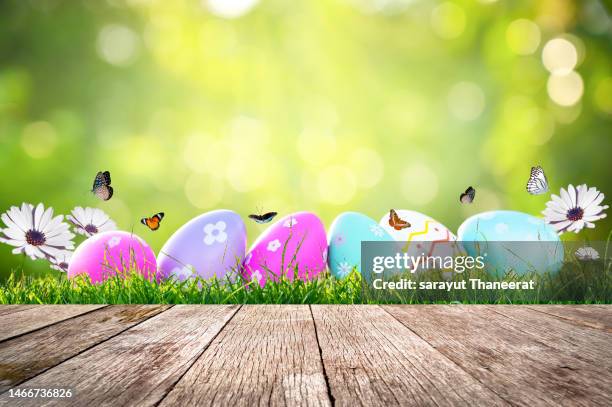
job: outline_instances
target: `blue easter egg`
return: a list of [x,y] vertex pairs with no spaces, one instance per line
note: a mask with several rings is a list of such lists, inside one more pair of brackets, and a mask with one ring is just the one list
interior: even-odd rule
[[354,212],[345,212],[336,217],[329,229],[328,234],[328,265],[332,275],[337,278],[342,279],[349,275],[351,271],[355,268],[361,273],[361,241],[393,241],[393,239],[377,222],[365,215]]
[[549,272],[553,273],[558,271],[562,266],[564,255],[563,245],[554,229],[542,219],[521,212],[500,210],[481,213],[468,218],[459,228],[458,237],[467,253],[472,256],[483,256],[487,271],[495,276],[503,276],[507,271],[512,271],[518,275],[523,275],[530,272],[544,273]]

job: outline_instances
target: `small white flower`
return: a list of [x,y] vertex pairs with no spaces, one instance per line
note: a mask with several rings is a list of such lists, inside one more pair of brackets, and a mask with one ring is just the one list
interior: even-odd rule
[[62,272],[67,272],[69,267],[70,261],[73,253],[69,251],[64,251],[53,257],[49,259],[50,263],[50,267],[55,270]]
[[115,236],[113,237],[107,241],[107,244],[109,248],[113,248],[118,245],[119,245],[121,241],[121,237],[117,236]]
[[226,241],[228,236],[225,231],[226,227],[226,223],[222,221],[218,221],[218,222],[205,225],[204,230],[205,235],[204,240],[205,245],[211,245],[217,242],[222,243]]
[[323,252],[323,256],[322,254],[323,260],[325,262],[327,262],[328,254],[328,248],[325,248]]
[[11,253],[16,254],[24,253],[32,259],[38,259],[55,257],[62,252],[74,248],[73,240],[74,236],[69,230],[69,225],[63,221],[64,215],[53,217],[53,208],[45,208],[41,203],[35,207],[31,204],[23,203],[21,208],[14,206],[0,216],[6,227],[0,230],[0,242],[16,247]]
[[337,273],[337,277],[341,278],[345,278],[347,276],[352,272],[353,268],[346,262],[341,262],[340,264],[339,262],[337,269],[336,268]]
[[89,208],[75,207],[67,217],[68,221],[74,225],[74,231],[77,233],[89,237],[99,233],[118,229],[116,225],[105,212],[100,209],[94,208]]
[[283,226],[287,228],[290,228],[298,224],[298,220],[293,217],[289,217],[283,224]]
[[281,246],[281,244],[279,240],[277,239],[274,240],[269,242],[267,246],[267,250],[271,252],[276,252]]
[[259,283],[260,283],[263,278],[263,276],[260,270],[255,270],[251,275],[251,281],[255,281]]
[[370,226],[370,229],[371,233],[378,237],[382,237],[384,234],[384,232],[381,226],[379,225],[374,224]]
[[604,210],[608,209],[608,205],[600,205],[604,198],[604,194],[599,191],[594,187],[588,188],[586,184],[578,185],[576,188],[570,184],[567,190],[561,188],[559,196],[552,194],[552,200],[546,203],[547,208],[542,212],[546,222],[552,225],[559,234],[569,231],[573,231],[577,233],[585,227],[590,228],[596,227],[593,222],[606,217]]
[[252,252],[250,252],[246,255],[244,263],[246,265],[250,264],[251,260],[253,255]]
[[585,261],[598,260],[600,257],[599,253],[593,248],[588,246],[586,246],[578,249],[575,253],[576,258],[577,258],[582,261]]
[[175,277],[176,279],[180,281],[184,281],[188,279],[193,277],[195,273],[194,271],[194,267],[192,265],[188,264],[183,267],[176,267],[171,271],[170,275]]

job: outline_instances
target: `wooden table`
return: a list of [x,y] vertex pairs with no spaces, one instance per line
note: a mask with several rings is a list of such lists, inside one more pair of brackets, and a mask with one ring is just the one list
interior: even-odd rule
[[[612,306],[428,306],[228,305],[179,305],[175,306],[141,305],[111,306],[95,305],[0,306],[0,405],[161,406],[245,405],[418,405],[525,405],[612,405]],[[53,388],[71,389],[72,398],[10,398],[19,389],[49,389]]]

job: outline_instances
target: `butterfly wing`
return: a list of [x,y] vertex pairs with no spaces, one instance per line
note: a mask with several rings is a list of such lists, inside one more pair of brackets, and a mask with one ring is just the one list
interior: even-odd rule
[[399,231],[400,230],[410,227],[411,225],[410,223],[406,221],[401,219],[393,209],[391,209],[390,212],[389,222],[390,226]]
[[110,171],[105,171],[103,172],[99,172],[97,173],[93,183],[92,192],[100,199],[107,201],[113,196],[114,190],[110,185],[111,181]]
[[95,187],[93,191],[94,194],[100,199],[104,201],[107,201],[112,198],[114,191],[112,187],[104,185],[100,185],[102,186]]
[[277,212],[269,212],[262,215],[252,214],[248,216],[248,217],[256,222],[261,224],[268,223],[277,215]]
[[472,203],[475,197],[476,192],[474,188],[470,186],[465,192],[460,195],[460,202],[464,204],[468,204]]
[[532,167],[529,179],[526,186],[526,189],[529,194],[536,195],[540,195],[548,192],[549,188],[547,178],[542,167],[537,165],[536,167]]
[[166,215],[162,212],[156,214],[149,218],[142,218],[140,222],[147,226],[150,230],[155,231],[159,229],[161,221],[164,217]]

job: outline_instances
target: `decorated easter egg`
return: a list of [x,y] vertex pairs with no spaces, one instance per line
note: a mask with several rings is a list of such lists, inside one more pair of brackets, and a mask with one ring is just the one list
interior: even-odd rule
[[147,243],[139,237],[131,233],[120,231],[108,231],[90,237],[78,246],[71,258],[67,274],[68,278],[72,278],[85,272],[90,278],[92,283],[99,283],[115,275],[126,275],[130,273],[137,272],[148,278],[156,276],[159,281],[165,276],[157,273],[156,260],[154,253]]
[[392,236],[394,240],[401,242],[399,252],[415,258],[422,256],[428,257],[432,259],[429,263],[424,261],[417,264],[412,263],[411,272],[416,272],[428,269],[445,269],[443,260],[457,255],[462,253],[461,245],[457,243],[457,237],[445,226],[431,217],[412,210],[397,210],[396,213],[400,220],[408,222],[410,226],[398,230],[390,225],[390,212],[386,213],[382,218],[380,222],[381,227]]
[[512,271],[518,275],[522,275],[531,272],[541,273],[558,271],[562,265],[564,254],[563,246],[556,231],[542,219],[531,215],[515,211],[498,210],[481,213],[468,218],[459,228],[458,235],[466,252],[473,256],[484,255],[487,271],[496,276],[502,276],[507,272]]
[[335,277],[342,279],[349,275],[351,271],[355,268],[361,273],[361,242],[374,242],[393,241],[393,238],[374,220],[362,214],[354,212],[346,212],[339,215],[333,222],[328,231],[328,263],[331,274]]
[[163,246],[158,256],[158,267],[160,272],[181,281],[195,276],[205,279],[217,278],[221,280],[228,278],[232,281],[236,278],[245,254],[246,246],[246,228],[240,216],[235,212],[228,210],[217,210],[200,215],[191,220],[176,231]]
[[295,273],[302,280],[312,279],[326,269],[327,243],[324,225],[316,215],[308,212],[299,212],[284,217],[272,225],[258,237],[247,254],[244,263],[243,275],[247,281],[257,281],[263,287],[269,279],[276,281],[283,275],[292,281]]

